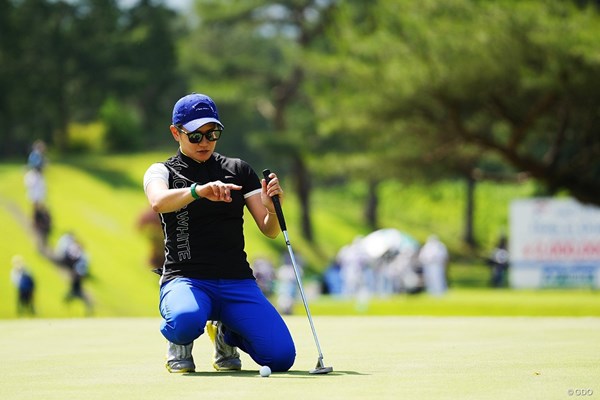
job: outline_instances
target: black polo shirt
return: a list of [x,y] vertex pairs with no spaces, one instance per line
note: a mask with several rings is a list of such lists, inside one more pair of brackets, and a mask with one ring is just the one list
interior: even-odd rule
[[261,185],[258,177],[250,165],[240,159],[230,158],[214,153],[207,162],[199,163],[178,151],[177,155],[162,163],[153,164],[145,174],[145,186],[151,179],[163,179],[168,175],[168,188],[190,187],[194,182],[201,184],[217,180],[242,186],[242,190],[231,190],[231,203],[215,202],[202,198],[194,201],[185,207],[174,212],[160,214],[165,240],[165,263],[163,267],[163,282],[178,277],[187,277],[201,279],[239,279],[254,278],[247,259],[243,231],[245,199],[250,196],[260,194]]

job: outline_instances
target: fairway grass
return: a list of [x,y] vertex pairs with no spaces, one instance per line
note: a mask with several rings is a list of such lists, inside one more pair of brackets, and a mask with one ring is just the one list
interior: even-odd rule
[[239,372],[215,372],[211,366],[211,344],[206,336],[197,339],[194,350],[197,372],[193,374],[168,374],[164,367],[165,342],[158,330],[159,320],[154,318],[29,319],[0,321],[0,377],[0,400],[22,399],[145,399],[285,399],[561,399],[570,398],[569,390],[593,390],[592,398],[600,396],[600,317],[401,317],[397,316],[347,317],[315,317],[315,324],[327,365],[333,366],[334,372],[328,375],[315,376],[307,373],[317,362],[317,352],[307,319],[303,316],[285,317],[297,345],[297,359],[291,371],[262,378],[258,375],[258,365],[242,353],[243,370]]
[[[549,317],[562,316],[566,317],[587,316],[600,317],[600,292],[591,290],[574,290],[556,289],[534,290],[492,289],[487,288],[469,289],[458,288],[449,290],[443,297],[430,296],[424,293],[416,295],[400,295],[385,297],[373,296],[369,297],[361,296],[350,298],[327,296],[320,296],[311,301],[311,311],[317,315],[354,315],[441,316],[524,316]],[[299,314],[304,312],[301,301],[296,303],[295,312]]]

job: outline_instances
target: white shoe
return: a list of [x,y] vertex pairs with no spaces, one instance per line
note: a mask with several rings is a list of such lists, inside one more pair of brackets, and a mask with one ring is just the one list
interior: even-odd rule
[[223,326],[220,321],[207,321],[206,330],[215,347],[213,366],[217,371],[241,370],[241,363],[240,356],[236,348],[227,344],[224,340]]
[[171,342],[168,342],[167,358],[166,365],[167,370],[171,373],[180,373],[195,372],[195,366],[192,355],[193,342],[187,345],[178,345]]

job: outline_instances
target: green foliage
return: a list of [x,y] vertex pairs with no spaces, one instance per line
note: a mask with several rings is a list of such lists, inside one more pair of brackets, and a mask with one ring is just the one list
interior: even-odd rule
[[[173,98],[183,90],[183,81],[176,73],[175,46],[175,14],[161,3],[143,1],[124,11],[114,0],[73,1],[25,0],[14,2],[2,2],[2,27],[0,43],[0,82],[3,89],[0,94],[0,117],[3,124],[11,126],[10,135],[3,130],[0,137],[5,145],[0,151],[4,155],[14,153],[15,148],[28,146],[27,140],[32,126],[44,127],[39,137],[54,148],[64,152],[68,146],[68,127],[74,123],[87,124],[97,121],[100,108],[110,99],[115,99],[121,103],[131,105],[139,114],[146,136],[155,139],[145,141],[146,146],[154,145],[162,139],[159,121],[168,121],[169,113],[163,111],[172,106]],[[135,146],[122,135],[111,133],[112,145],[124,145],[131,149]]]
[[100,117],[106,127],[106,132],[105,137],[107,150],[115,152],[128,152],[139,149],[145,136],[141,126],[140,120],[135,111],[129,107],[127,107],[115,98],[108,98],[100,110]]
[[73,123],[69,125],[68,132],[68,151],[70,152],[97,153],[105,151],[106,140],[106,129],[105,125],[99,122],[93,122],[88,124]]
[[[307,0],[275,3],[265,0],[196,0],[194,12],[180,17],[160,3],[142,1],[125,10],[112,0],[71,2],[42,0],[0,1],[0,121],[8,128],[0,131],[1,155],[23,154],[30,145],[32,126],[43,127],[35,137],[47,141],[54,152],[72,146],[80,150],[155,148],[172,140],[166,129],[174,101],[188,91],[206,92],[216,99],[227,128],[220,145],[225,154],[242,157],[260,169],[268,167],[288,176],[289,187],[305,188],[286,199],[296,233],[302,230],[309,215],[302,215],[305,204],[311,204],[317,241],[311,246],[298,234],[293,234],[297,246],[315,270],[334,253],[333,249],[368,229],[361,221],[368,182],[382,182],[379,220],[410,231],[420,239],[434,229],[451,241],[454,255],[469,256],[459,243],[462,211],[462,184],[453,182],[458,177],[504,178],[526,171],[546,194],[564,190],[592,202],[600,200],[597,127],[600,86],[599,20],[598,7],[583,7],[584,2],[519,0],[485,1],[463,0],[403,2],[388,0],[373,2]],[[417,201],[436,207],[450,198],[453,212],[437,216],[451,222],[445,226],[422,222],[414,211],[404,212],[407,206],[418,208]],[[85,162],[86,172],[107,183],[124,187],[138,181],[102,163]],[[485,246],[505,222],[503,217],[476,217],[475,231]],[[343,182],[356,192],[355,204],[345,205],[348,192],[332,187],[310,199],[308,189]],[[504,196],[479,184],[476,212],[487,206],[486,199]],[[284,247],[258,238],[252,245],[277,257]],[[331,197],[338,203],[327,210],[320,206]],[[106,142],[100,145],[100,126],[106,127]],[[412,204],[405,203],[413,191],[420,193]],[[394,201],[403,202],[402,208],[390,206]],[[438,181],[424,189],[419,184]],[[348,215],[338,214],[338,209],[348,209]],[[527,194],[530,187],[515,190]]]
[[597,202],[600,170],[596,161],[600,56],[596,45],[600,36],[598,7],[585,7],[582,2],[518,0],[486,1],[463,0],[406,2],[388,0],[373,2],[308,0],[276,3],[266,0],[196,0],[190,15],[178,15],[160,3],[141,1],[126,9],[113,0],[72,2],[39,0],[2,2],[0,46],[0,62],[0,120],[12,129],[0,131],[3,144],[0,154],[20,154],[28,149],[32,125],[45,127],[39,136],[60,152],[69,146],[103,148],[88,142],[94,134],[69,144],[72,128],[102,122],[107,129],[105,149],[122,151],[166,145],[171,139],[166,129],[174,101],[189,90],[209,93],[216,99],[227,125],[221,149],[259,165],[288,173],[300,199],[303,236],[310,234],[310,188],[323,182],[365,180],[374,185],[389,179],[407,183],[471,177],[509,179],[522,172],[534,177],[550,194],[566,190],[582,201]]
[[[339,149],[348,158],[350,169],[364,175],[375,167],[386,176],[421,176],[442,178],[457,174],[470,176],[475,169],[482,171],[491,164],[506,175],[514,171],[526,171],[546,185],[550,192],[565,188],[582,201],[597,202],[600,172],[596,157],[599,137],[594,127],[598,125],[598,102],[600,67],[597,44],[600,34],[598,9],[578,9],[569,1],[516,1],[482,2],[466,0],[410,2],[384,1],[358,7],[352,2],[344,3],[339,24],[331,28],[331,40],[336,49],[327,62],[317,66],[313,97],[317,98],[325,135],[362,143],[353,150]],[[362,135],[375,123],[384,130],[372,138]]]

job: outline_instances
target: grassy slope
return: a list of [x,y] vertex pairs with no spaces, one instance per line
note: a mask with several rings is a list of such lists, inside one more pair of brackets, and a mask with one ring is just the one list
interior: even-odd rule
[[[132,176],[124,175],[120,171],[127,162],[127,157],[116,158],[95,160],[88,170],[57,163],[52,164],[47,170],[48,204],[53,216],[53,227],[52,244],[64,232],[73,231],[81,238],[91,258],[92,279],[87,283],[97,301],[96,315],[155,315],[157,276],[149,272],[145,262],[149,246],[136,230],[136,219],[146,205],[141,189],[141,171],[131,170]],[[82,305],[76,302],[67,308],[61,301],[67,289],[67,280],[51,263],[38,257],[28,233],[20,223],[14,220],[16,208],[28,216],[29,210],[23,188],[21,167],[4,165],[0,172],[3,185],[0,194],[4,204],[8,204],[12,212],[7,212],[7,207],[2,207],[1,222],[10,225],[9,236],[17,238],[15,245],[4,243],[0,253],[3,275],[7,277],[11,256],[16,253],[23,254],[35,274],[38,287],[37,300],[39,315],[52,317],[59,316],[82,315]],[[2,302],[0,316],[14,315],[13,301]],[[6,281],[0,280],[3,293],[11,292]]]
[[[167,154],[156,154],[81,157],[51,164],[46,174],[49,190],[48,203],[53,214],[54,228],[52,243],[64,232],[71,230],[81,237],[91,257],[92,280],[86,284],[96,299],[98,316],[156,316],[157,276],[149,272],[146,262],[149,251],[148,244],[136,228],[136,219],[147,206],[141,186],[142,175],[151,162],[165,159]],[[457,183],[445,183],[429,186],[406,186],[390,183],[382,187],[381,218],[386,227],[395,227],[413,235],[422,242],[429,233],[436,233],[447,242],[454,256],[450,272],[451,281],[457,286],[483,286],[488,273],[482,264],[465,261],[465,251],[461,246],[462,187]],[[62,301],[68,282],[52,264],[38,256],[25,225],[29,214],[23,183],[23,165],[5,163],[0,165],[0,220],[4,240],[0,241],[0,277],[0,291],[4,299],[0,304],[0,318],[14,317],[14,291],[8,280],[11,256],[22,253],[32,268],[38,283],[37,302],[39,314],[46,317],[82,316],[83,308],[77,302],[66,308]],[[298,220],[298,207],[293,195],[288,195],[284,206],[293,249],[306,259],[310,268],[316,270],[323,268],[340,247],[350,242],[356,235],[369,233],[361,221],[362,189],[357,185],[343,191],[338,188],[317,191],[313,200],[316,246],[311,247],[301,238]],[[478,190],[477,233],[485,245],[490,246],[500,229],[505,228],[508,204],[511,198],[528,194],[532,188],[505,186],[481,185]],[[261,236],[251,221],[247,218],[247,246],[250,260],[259,256],[267,256],[276,262],[285,248],[282,236],[273,242]],[[461,301],[469,303],[469,295]]]

